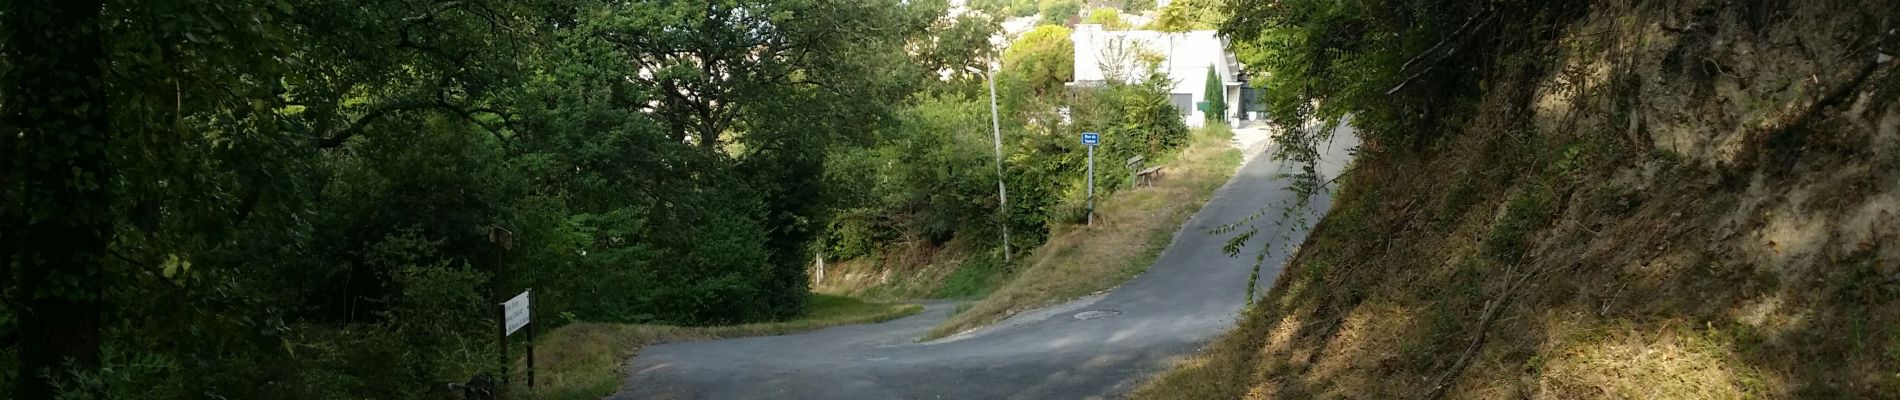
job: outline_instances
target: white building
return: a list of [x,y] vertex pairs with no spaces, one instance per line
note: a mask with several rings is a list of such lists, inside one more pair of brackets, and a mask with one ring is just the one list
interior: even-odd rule
[[1206,118],[1197,105],[1206,101],[1206,82],[1210,65],[1221,82],[1228,110],[1223,119],[1234,125],[1243,108],[1241,92],[1244,84],[1239,75],[1240,66],[1216,31],[1205,30],[1174,33],[1155,31],[1108,31],[1095,24],[1075,25],[1071,35],[1075,50],[1074,79],[1070,86],[1094,86],[1103,84],[1109,80],[1139,81],[1144,74],[1139,55],[1145,53],[1160,57],[1159,69],[1173,80],[1170,92],[1170,101],[1182,111],[1184,120],[1189,126],[1201,126]]

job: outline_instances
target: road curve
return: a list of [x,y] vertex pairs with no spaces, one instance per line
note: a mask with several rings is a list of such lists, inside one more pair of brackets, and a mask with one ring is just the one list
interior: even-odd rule
[[[844,326],[791,335],[666,344],[646,348],[631,361],[622,387],[609,399],[1066,399],[1114,397],[1131,389],[1141,377],[1164,368],[1169,359],[1189,353],[1232,325],[1244,303],[1253,257],[1227,257],[1221,250],[1230,236],[1209,234],[1214,228],[1264,212],[1252,223],[1260,229],[1249,248],[1268,243],[1298,243],[1306,235],[1300,224],[1282,220],[1279,206],[1291,197],[1279,175],[1300,170],[1263,156],[1252,158],[1176,235],[1168,248],[1146,272],[1113,291],[1026,313],[987,328],[931,342],[915,343],[916,338],[947,317],[954,306],[948,303],[929,303],[921,314],[879,324]],[[1357,142],[1349,127],[1336,131],[1319,170],[1330,177],[1340,172]],[[1261,268],[1262,287],[1269,287],[1282,268],[1285,254],[1278,246]],[[1308,222],[1332,204],[1329,195],[1312,199]]]

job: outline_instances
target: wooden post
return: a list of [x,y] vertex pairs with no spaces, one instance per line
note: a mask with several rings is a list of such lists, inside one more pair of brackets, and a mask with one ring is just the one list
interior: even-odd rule
[[812,284],[815,287],[822,285],[824,281],[826,264],[825,266],[823,249],[819,249],[814,256],[815,260],[815,272]]
[[512,360],[508,357],[508,338],[506,308],[503,289],[504,281],[504,253],[512,247],[512,232],[496,224],[490,224],[488,231],[488,239],[497,246],[494,257],[495,267],[495,273],[491,280],[493,284],[493,293],[497,315],[498,341],[500,346],[501,368],[500,380],[501,384],[499,391],[505,392],[510,380],[509,374]]
[[1139,176],[1139,172],[1145,160],[1143,156],[1137,155],[1126,161],[1125,166],[1128,170],[1130,174],[1130,190],[1138,187],[1137,183]]
[[507,349],[508,345],[507,336],[506,308],[504,304],[498,302],[495,306],[498,324],[497,325],[498,340],[500,347],[500,353],[501,369],[499,378],[501,384],[498,392],[505,393],[509,382],[510,361]]
[[538,305],[532,293],[532,289],[528,289],[526,293],[529,304],[529,321],[526,327],[528,340],[527,345],[527,356],[526,360],[527,376],[527,383],[530,388],[535,387],[535,353],[534,349],[535,337],[535,332],[538,326],[538,315],[534,311]]

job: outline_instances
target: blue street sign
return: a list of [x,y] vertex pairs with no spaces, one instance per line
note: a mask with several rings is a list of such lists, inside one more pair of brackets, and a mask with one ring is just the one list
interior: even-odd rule
[[1099,144],[1099,134],[1094,132],[1083,132],[1081,138],[1082,143],[1089,146],[1095,146]]

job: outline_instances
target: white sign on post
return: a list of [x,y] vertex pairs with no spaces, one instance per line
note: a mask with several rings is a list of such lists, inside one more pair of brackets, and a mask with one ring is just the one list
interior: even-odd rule
[[503,308],[504,326],[504,330],[505,334],[512,334],[528,324],[531,318],[530,305],[530,291],[525,291],[520,294],[501,304]]

